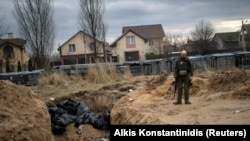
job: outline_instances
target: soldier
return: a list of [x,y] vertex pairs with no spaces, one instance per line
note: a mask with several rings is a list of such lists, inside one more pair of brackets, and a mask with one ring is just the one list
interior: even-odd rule
[[191,84],[191,78],[193,75],[193,71],[191,62],[187,56],[187,54],[186,50],[182,50],[180,56],[180,57],[175,63],[175,68],[174,72],[175,82],[177,83],[178,91],[177,101],[173,103],[176,104],[181,104],[182,102],[183,86],[184,88],[184,92],[185,104],[191,104],[191,102],[189,100],[189,88]]

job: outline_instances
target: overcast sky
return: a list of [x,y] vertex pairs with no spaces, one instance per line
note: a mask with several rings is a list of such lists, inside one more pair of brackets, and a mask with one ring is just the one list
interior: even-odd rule
[[[123,26],[157,24],[162,24],[166,34],[173,33],[180,33],[188,35],[198,22],[203,19],[211,22],[215,28],[215,32],[231,32],[240,30],[241,22],[242,19],[248,20],[250,24],[250,1],[250,0],[105,0],[105,21],[108,26],[107,36],[107,40],[110,44],[121,34]],[[56,45],[62,44],[79,31],[78,13],[79,9],[79,0],[54,0],[53,4],[55,12],[54,17],[56,25]],[[6,22],[10,25],[9,32],[13,32],[14,36],[18,36],[18,30],[16,22],[13,15],[13,7],[12,0],[0,0],[0,16],[5,15]]]

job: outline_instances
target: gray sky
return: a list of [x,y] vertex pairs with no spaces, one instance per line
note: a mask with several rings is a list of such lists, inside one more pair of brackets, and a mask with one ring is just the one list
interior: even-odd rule
[[[181,33],[188,36],[190,32],[201,19],[208,20],[215,26],[215,32],[231,32],[240,30],[241,22],[242,19],[248,20],[250,24],[250,0],[105,0],[105,4],[106,10],[104,14],[105,16],[105,21],[108,26],[107,37],[107,41],[111,43],[118,37],[121,35],[122,30],[122,26],[156,24],[162,24],[166,34],[173,33]],[[55,12],[54,18],[56,25],[56,41],[55,39],[56,49],[58,44],[62,44],[79,31],[78,13],[79,9],[79,0],[54,0],[53,4]],[[12,0],[0,0],[0,17],[5,14],[5,18],[10,27],[9,32],[13,32],[14,36],[18,36],[18,31],[16,22],[13,15],[13,7]]]

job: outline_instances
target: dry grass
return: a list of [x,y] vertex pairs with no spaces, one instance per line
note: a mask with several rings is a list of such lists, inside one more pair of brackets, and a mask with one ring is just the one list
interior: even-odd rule
[[95,67],[92,67],[88,69],[87,76],[87,81],[91,83],[95,83],[97,84],[104,83],[108,83],[118,81],[131,79],[132,75],[129,69],[127,69],[124,73],[120,74],[116,72],[116,70],[115,66],[111,63],[105,65],[103,64],[97,63]]
[[70,78],[64,73],[60,72],[52,72],[50,73],[44,73],[38,80],[39,86],[41,87],[49,85],[57,86],[64,85],[68,82],[69,82]]
[[73,83],[80,83],[84,80],[83,79],[82,73],[81,75],[78,71],[75,75],[69,77],[70,81]]
[[87,84],[85,83],[94,84],[104,84],[111,83],[119,81],[124,81],[129,80],[133,77],[129,69],[127,69],[124,73],[120,74],[116,72],[116,70],[115,66],[111,63],[105,65],[103,64],[98,63],[94,66],[96,67],[89,67],[87,72],[86,79],[83,79],[82,75],[79,73],[75,74],[74,76],[70,76],[70,77],[66,74],[62,72],[49,72],[44,74],[38,79],[39,85],[39,87],[50,86],[65,86],[68,84]]

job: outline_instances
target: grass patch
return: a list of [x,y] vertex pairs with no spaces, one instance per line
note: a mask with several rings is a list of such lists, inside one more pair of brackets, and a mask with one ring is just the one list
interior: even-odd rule
[[39,87],[50,86],[65,86],[68,84],[81,84],[85,83],[94,84],[104,84],[111,83],[119,81],[125,81],[129,80],[133,77],[128,67],[123,73],[119,73],[117,72],[114,64],[110,63],[96,63],[95,65],[91,66],[87,69],[87,74],[83,78],[82,74],[78,73],[75,74],[69,77],[66,73],[58,71],[52,72],[47,72],[45,73],[38,79]]
[[49,85],[57,86],[64,85],[70,81],[70,79],[65,73],[61,72],[47,72],[43,74],[42,75],[38,80],[38,84],[41,88],[42,87]]
[[128,80],[132,78],[132,75],[129,69],[127,69],[122,73],[118,73],[116,70],[115,66],[111,63],[102,64],[100,63],[95,63],[97,64],[93,67],[88,68],[87,75],[87,81],[91,83],[98,83],[96,84],[105,83],[115,82],[117,81]]

